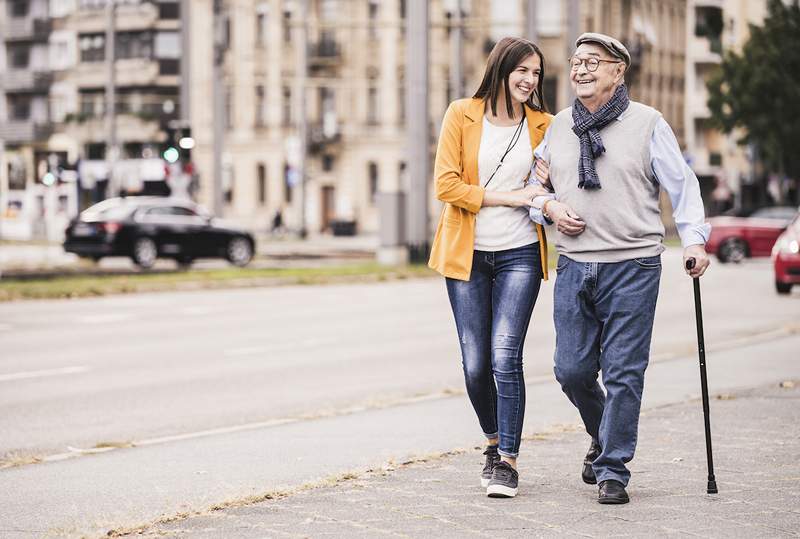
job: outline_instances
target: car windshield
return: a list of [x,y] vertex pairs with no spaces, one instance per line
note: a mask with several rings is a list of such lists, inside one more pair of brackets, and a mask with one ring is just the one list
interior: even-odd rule
[[754,212],[751,217],[755,218],[770,219],[789,221],[796,215],[797,211],[795,208],[789,207],[770,207],[768,208],[762,208]]
[[92,206],[81,213],[82,220],[102,220],[123,219],[129,216],[135,208],[135,205],[126,202],[122,200],[109,199]]

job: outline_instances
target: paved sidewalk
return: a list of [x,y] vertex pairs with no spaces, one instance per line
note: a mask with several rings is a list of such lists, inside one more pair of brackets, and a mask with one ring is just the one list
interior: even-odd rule
[[695,401],[655,408],[643,413],[636,459],[632,462],[631,503],[624,506],[601,506],[596,503],[596,488],[582,484],[579,475],[580,462],[588,444],[587,436],[572,426],[526,437],[520,456],[521,483],[519,496],[512,500],[488,499],[477,484],[483,457],[478,448],[370,474],[326,487],[251,505],[223,509],[139,531],[142,535],[214,538],[287,537],[504,537],[653,537],[676,536],[709,537],[798,537],[800,530],[800,383],[737,392],[711,401],[716,473],[720,494],[705,495],[706,471],[701,404]]

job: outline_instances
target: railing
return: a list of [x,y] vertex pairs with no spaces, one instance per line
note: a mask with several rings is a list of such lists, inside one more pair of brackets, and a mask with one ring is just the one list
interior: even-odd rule
[[38,91],[47,92],[53,80],[53,74],[49,72],[41,72],[17,69],[13,69],[6,72],[2,84],[3,88],[7,91]]
[[52,27],[51,21],[46,19],[24,18],[20,19],[12,18],[7,18],[3,30],[4,39],[8,41],[25,39],[28,40],[46,41],[51,33]]
[[45,139],[51,135],[53,131],[53,126],[49,123],[37,123],[31,120],[13,120],[4,123],[0,123],[0,138],[9,143],[25,143],[37,141]]

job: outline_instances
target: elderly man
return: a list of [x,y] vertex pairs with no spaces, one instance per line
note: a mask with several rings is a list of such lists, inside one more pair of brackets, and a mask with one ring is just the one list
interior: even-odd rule
[[[535,153],[538,161],[549,163],[549,180],[556,197],[537,197],[530,212],[534,221],[556,223],[555,245],[559,253],[553,315],[556,329],[555,375],[566,395],[578,409],[592,442],[581,473],[585,483],[598,484],[600,504],[628,503],[626,488],[631,475],[626,465],[634,456],[645,371],[647,366],[661,270],[664,231],[659,208],[659,189],[667,191],[675,210],[673,214],[684,249],[684,259],[695,258],[696,264],[689,275],[702,276],[709,263],[704,246],[711,228],[704,223],[704,212],[697,178],[684,162],[675,135],[657,110],[630,100],[623,79],[631,57],[621,42],[604,34],[586,33],[578,38],[574,55],[570,58],[570,79],[577,97],[572,107],[557,114]],[[546,182],[548,166],[537,163],[537,176]],[[605,392],[596,381],[601,370]]]

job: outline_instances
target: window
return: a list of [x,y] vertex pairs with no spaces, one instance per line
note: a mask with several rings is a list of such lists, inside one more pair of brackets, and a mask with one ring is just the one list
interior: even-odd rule
[[558,109],[556,105],[557,91],[557,85],[558,81],[557,77],[546,77],[543,81],[542,89],[544,101],[548,111],[557,111]]
[[336,16],[338,9],[338,0],[321,0],[320,10],[321,20],[328,22],[332,22],[336,20]]
[[371,204],[375,204],[378,190],[378,167],[377,163],[373,162],[368,162],[368,185],[370,200]]
[[[153,57],[154,39],[152,32],[120,32],[116,35],[115,48],[115,52],[117,59],[122,59],[143,58],[148,59]],[[177,44],[179,52],[179,39],[177,33],[174,33],[173,39]],[[165,36],[164,41],[165,47],[170,41],[170,36]]]
[[335,157],[330,154],[323,154],[321,160],[322,170],[325,172],[329,172],[333,170],[335,161]]
[[85,147],[85,158],[91,160],[98,160],[105,159],[105,143],[88,143]]
[[296,175],[296,171],[291,168],[288,164],[284,164],[284,199],[286,203],[292,203],[292,187],[294,183],[294,175]]
[[83,62],[100,62],[105,60],[105,36],[102,34],[82,34],[79,38],[80,60]]
[[406,94],[404,86],[404,82],[401,80],[400,84],[397,89],[398,95],[398,117],[399,125],[405,125],[406,119]]
[[285,10],[283,14],[283,40],[287,43],[291,42],[292,36],[292,20],[291,22],[292,16],[291,11]]
[[267,191],[266,172],[266,168],[264,164],[258,164],[257,169],[257,192],[258,200],[259,204],[263,206],[267,200]]
[[263,85],[258,85],[255,89],[255,127],[263,127],[265,124],[265,107],[266,103],[265,96],[265,89]]
[[26,45],[14,45],[8,44],[8,51],[9,63],[12,68],[19,69],[24,69],[29,67],[30,59],[30,47]]
[[27,17],[29,10],[29,0],[11,0],[11,8],[10,12],[12,17]]
[[232,87],[229,86],[224,89],[225,118],[225,127],[232,130],[234,117],[233,102],[233,92]]
[[378,0],[369,0],[368,13],[368,35],[369,39],[377,39],[377,25],[379,9],[379,5]]
[[378,121],[378,91],[377,87],[371,86],[368,88],[367,111],[367,125],[377,125]]
[[28,120],[31,118],[31,100],[29,96],[21,95],[8,95],[8,105],[11,119],[19,121]]
[[256,47],[262,47],[265,45],[267,32],[268,16],[269,4],[263,3],[256,6],[256,17],[255,40]]
[[282,91],[282,123],[285,127],[291,125],[292,121],[292,102],[291,104],[292,94],[290,87],[284,87]]
[[163,0],[159,2],[159,18],[163,20],[175,20],[180,18],[180,6],[179,2],[167,1],[168,0]]
[[157,32],[155,36],[155,58],[172,59],[180,59],[182,50],[181,49],[181,36],[179,32]]

